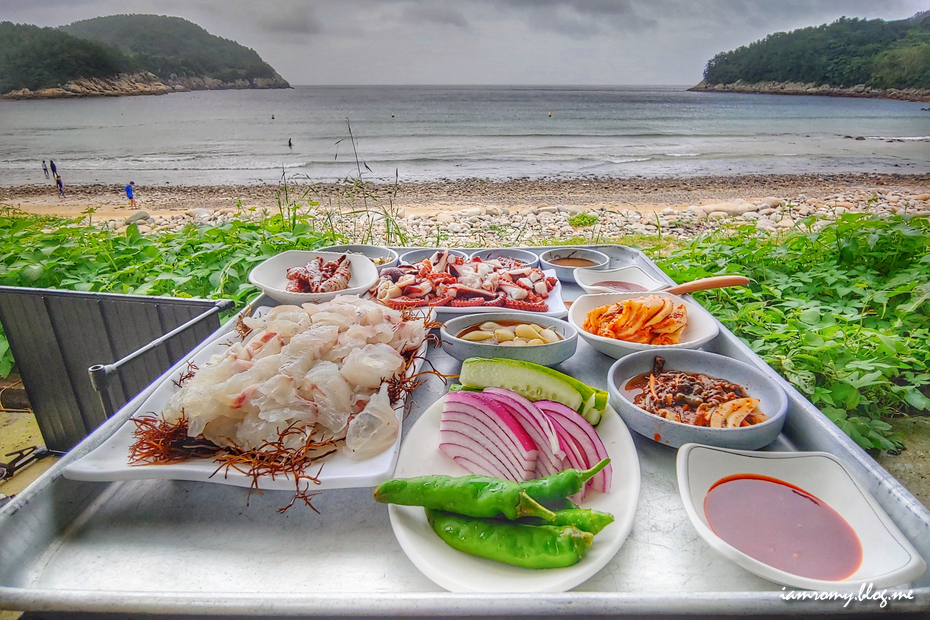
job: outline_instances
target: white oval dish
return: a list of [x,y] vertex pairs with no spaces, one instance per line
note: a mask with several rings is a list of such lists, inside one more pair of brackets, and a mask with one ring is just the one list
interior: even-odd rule
[[[609,293],[582,295],[573,302],[569,310],[568,320],[579,331],[579,336],[600,352],[617,359],[637,351],[653,351],[657,352],[674,349],[696,349],[717,336],[719,327],[716,321],[705,309],[695,302],[667,293],[658,292],[654,293],[639,292],[637,293]],[[686,304],[688,314],[688,324],[683,330],[680,343],[667,345],[655,345],[631,342],[599,336],[585,331],[583,327],[587,314],[595,308],[625,300],[644,296],[649,294],[670,298],[674,301]]]
[[[576,350],[578,337],[576,328],[565,321],[549,317],[541,316],[537,313],[516,311],[501,311],[478,315],[467,315],[447,320],[440,330],[443,350],[456,359],[463,360],[472,357],[516,359],[548,366],[559,364],[572,356]],[[558,342],[532,346],[504,346],[460,339],[457,335],[468,328],[485,322],[499,320],[533,323],[545,328],[551,328],[563,338]]]
[[[693,443],[748,450],[754,450],[767,445],[777,438],[785,422],[788,404],[787,394],[775,381],[756,368],[734,359],[712,353],[696,350],[679,349],[666,351],[642,351],[621,358],[611,366],[607,376],[607,384],[611,404],[632,430],[659,443],[677,448],[686,443]],[[760,424],[737,428],[710,428],[671,421],[636,406],[623,392],[622,386],[633,377],[650,371],[656,354],[666,359],[665,369],[704,374],[713,378],[725,380],[742,386],[749,396],[760,399],[758,410],[770,418]]]
[[616,281],[627,282],[642,286],[649,292],[668,284],[653,277],[637,265],[628,265],[615,269],[596,270],[583,268],[575,269],[573,276],[576,283],[588,294],[595,294],[604,292],[598,287],[593,286],[595,282],[606,281]]
[[520,261],[524,263],[524,267],[532,268],[537,266],[539,262],[539,257],[531,251],[512,248],[493,248],[491,249],[486,249],[474,252],[470,258],[473,260],[479,258],[483,261],[493,260],[502,257],[512,258]]
[[[629,535],[638,503],[641,479],[638,457],[631,435],[621,419],[609,407],[597,429],[611,459],[613,478],[610,494],[590,493],[581,507],[613,513],[615,520],[596,536],[586,555],[579,563],[565,568],[532,570],[508,565],[462,553],[447,545],[431,530],[422,507],[390,505],[388,510],[393,530],[403,551],[415,566],[437,585],[454,592],[500,593],[505,592],[563,592],[575,587],[590,578],[611,561]],[[468,475],[467,471],[437,450],[443,399],[442,397],[421,415],[404,440],[394,474],[395,479],[435,474],[458,476]]]
[[[430,258],[438,252],[441,252],[447,248],[426,248],[424,249],[412,250],[400,255],[400,263],[413,264]],[[449,249],[450,254],[454,256],[459,256],[467,261],[470,257],[467,253],[461,250]]]
[[[379,271],[383,269],[397,265],[399,260],[399,256],[397,252],[390,248],[383,246],[376,246],[364,244],[350,244],[346,245],[331,246],[318,250],[322,252],[355,253],[364,255],[371,259]],[[383,261],[379,265],[378,260]]]
[[346,254],[350,265],[350,279],[347,289],[324,293],[297,293],[287,291],[287,270],[292,267],[302,266],[315,257],[321,257],[328,262],[337,259],[342,253],[314,251],[289,250],[268,259],[252,269],[249,275],[249,282],[258,287],[270,297],[279,303],[299,305],[303,303],[329,301],[339,295],[361,295],[368,291],[378,280],[378,270],[369,258],[361,254]]
[[[749,452],[687,443],[679,451],[677,457],[677,474],[679,489],[685,509],[698,533],[713,549],[755,575],[782,585],[825,592],[857,590],[864,585],[879,589],[904,584],[921,576],[926,570],[926,562],[869,493],[856,480],[839,459],[831,454],[822,452]],[[718,537],[709,526],[703,508],[704,500],[710,488],[722,478],[740,474],[754,474],[778,479],[800,488],[823,501],[845,519],[856,533],[863,547],[863,558],[859,569],[848,578],[837,581],[818,580],[791,574],[763,563],[738,550]]]

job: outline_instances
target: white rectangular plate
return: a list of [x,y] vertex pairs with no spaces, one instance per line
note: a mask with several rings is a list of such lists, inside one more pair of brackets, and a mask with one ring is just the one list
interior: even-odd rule
[[[490,306],[468,307],[460,308],[448,306],[435,306],[433,309],[440,320],[451,317],[478,313],[499,312],[508,308]],[[536,313],[542,316],[547,316],[555,318],[565,318],[568,314],[568,309],[565,305],[561,295],[562,286],[560,281],[557,281],[556,285],[549,293],[547,301],[549,308],[547,312]],[[547,276],[555,277],[555,270],[546,270],[542,272]]]
[[[73,480],[98,482],[149,479],[186,480],[248,487],[252,486],[252,478],[233,469],[218,471],[219,465],[210,458],[195,459],[182,463],[166,465],[148,465],[130,464],[128,458],[135,426],[132,420],[128,421],[95,450],[66,467],[63,473],[66,478]],[[321,460],[318,464],[323,468],[313,467],[307,473],[315,476],[319,470],[319,484],[313,484],[313,490],[365,487],[373,486],[392,476],[396,463],[402,435],[400,431],[392,446],[380,454],[364,460],[353,460],[341,450]],[[140,406],[135,417],[159,413],[170,397],[180,389],[171,381],[177,377],[167,377]],[[235,333],[228,332],[218,336],[190,360],[198,366],[204,365],[213,355],[224,352],[228,343],[237,339]],[[260,490],[278,490],[295,491],[295,483],[292,477],[285,475],[261,476],[258,481]],[[418,350],[411,373],[419,372],[428,342],[424,341]],[[404,402],[395,409],[401,422],[404,416]],[[269,309],[263,306],[254,312],[258,317]]]

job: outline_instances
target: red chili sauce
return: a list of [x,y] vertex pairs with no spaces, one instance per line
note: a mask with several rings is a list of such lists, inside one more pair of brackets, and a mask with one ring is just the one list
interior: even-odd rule
[[704,500],[704,510],[709,525],[716,535],[735,548],[761,562],[794,575],[821,580],[843,580],[857,571],[862,561],[862,546],[856,534],[846,520],[821,500],[799,488],[780,480],[759,475],[741,474],[721,479],[712,486]]

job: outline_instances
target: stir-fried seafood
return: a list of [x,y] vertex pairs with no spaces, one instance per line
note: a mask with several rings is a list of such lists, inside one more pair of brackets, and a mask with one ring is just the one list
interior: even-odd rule
[[351,277],[350,262],[344,253],[336,259],[326,263],[322,257],[316,257],[310,260],[305,266],[292,267],[287,270],[288,283],[286,288],[287,292],[308,293],[325,293],[347,289]]
[[647,295],[596,308],[587,314],[583,327],[588,332],[599,336],[638,343],[657,345],[677,344],[687,324],[687,309],[683,303],[676,303],[671,298],[655,295]]
[[656,355],[651,373],[633,378],[626,386],[628,392],[640,391],[633,398],[634,404],[649,412],[672,421],[699,426],[718,428],[734,428],[756,424],[766,421],[769,417],[755,410],[760,400],[749,397],[742,386],[701,374],[669,370],[664,370],[665,359]]
[[327,303],[273,307],[264,317],[242,319],[251,330],[242,342],[233,344],[200,368],[166,404],[159,417],[170,425],[186,418],[189,437],[201,437],[218,446],[246,450],[279,440],[287,429],[285,447],[304,448],[312,435],[343,441],[350,456],[361,459],[380,453],[394,442],[400,425],[389,395],[389,383],[404,373],[409,358],[425,339],[428,331],[423,319],[408,320],[403,313],[355,296],[340,296]]
[[451,254],[448,250],[439,250],[432,257],[413,265],[403,265],[382,270],[373,292],[374,296],[383,303],[397,309],[430,306],[473,307],[505,307],[518,310],[548,312],[546,300],[558,281],[553,277],[547,277],[539,268],[519,267],[507,267],[497,259],[485,261],[477,258],[469,261]]

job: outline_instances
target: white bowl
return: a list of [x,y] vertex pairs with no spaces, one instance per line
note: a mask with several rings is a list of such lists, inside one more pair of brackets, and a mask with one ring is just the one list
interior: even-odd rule
[[[475,315],[465,315],[446,321],[440,330],[443,351],[457,359],[463,360],[473,357],[516,359],[548,366],[556,365],[570,358],[576,350],[578,337],[577,330],[565,321],[531,312],[511,311],[502,311]],[[505,346],[461,339],[456,335],[470,327],[489,321],[501,320],[533,323],[542,327],[551,329],[562,337],[561,341],[552,343],[532,346]]]
[[[718,335],[719,327],[715,320],[705,309],[695,302],[667,293],[641,293],[611,293],[582,295],[573,302],[570,308],[568,318],[569,322],[578,329],[580,337],[597,350],[613,358],[619,358],[637,351],[653,351],[658,352],[675,349],[696,349]],[[585,331],[583,327],[587,314],[595,308],[625,300],[644,296],[650,294],[671,298],[674,302],[685,303],[688,314],[688,323],[682,333],[680,343],[667,345],[655,345],[629,342],[600,336]]]
[[[696,443],[737,449],[754,450],[767,445],[777,438],[785,422],[788,402],[786,393],[775,381],[756,368],[734,359],[712,353],[696,350],[678,349],[665,351],[642,351],[623,357],[613,364],[608,372],[607,381],[610,403],[631,429],[648,438],[662,444],[677,448],[686,443]],[[729,381],[743,387],[749,396],[759,400],[758,410],[770,418],[759,424],[736,428],[709,428],[668,420],[638,407],[627,397],[622,388],[632,377],[651,371],[655,355],[660,355],[666,360],[665,369],[704,374],[710,377]]]
[[337,259],[342,253],[298,250],[289,250],[268,259],[254,268],[249,275],[249,281],[279,303],[299,305],[303,303],[328,301],[340,295],[362,295],[378,281],[378,270],[369,258],[360,254],[347,254],[351,273],[348,287],[342,290],[324,293],[296,293],[285,290],[288,282],[286,275],[288,268],[302,266],[315,257],[321,257],[328,262]]
[[[541,268],[545,270],[553,269],[561,282],[575,282],[574,273],[577,269],[600,271],[609,267],[610,257],[601,252],[579,247],[566,247],[548,250],[540,254],[539,259]],[[580,268],[558,265],[550,261],[561,258],[571,258],[586,259],[594,262],[593,266]]]
[[397,252],[385,246],[377,246],[362,244],[351,244],[347,245],[341,245],[322,248],[318,251],[325,252],[350,253],[361,254],[366,256],[371,259],[379,271],[385,268],[392,267],[398,264],[399,256]]
[[[413,250],[400,255],[400,263],[413,264],[430,258],[438,252],[442,252],[445,248],[427,248],[423,249]],[[464,251],[453,249],[448,250],[452,255],[461,257],[467,261],[469,259],[469,255]]]
[[666,282],[656,279],[641,268],[635,265],[629,265],[624,267],[613,269],[596,270],[581,268],[577,268],[573,273],[574,280],[586,293],[593,294],[606,292],[593,286],[596,282],[607,281],[613,281],[626,282],[642,286],[648,291],[655,290],[667,284]]
[[[748,452],[686,443],[679,451],[677,457],[677,474],[679,489],[686,511],[699,534],[713,549],[748,571],[778,584],[825,592],[856,590],[869,583],[876,590],[907,583],[921,576],[926,570],[926,563],[889,517],[837,457],[824,452]],[[761,562],[738,550],[718,537],[709,526],[703,507],[708,492],[715,483],[726,477],[741,474],[766,476],[791,484],[820,499],[838,513],[854,530],[862,546],[863,556],[859,569],[846,579],[835,581],[812,579],[783,571]]]
[[471,259],[479,258],[483,261],[493,260],[500,257],[507,257],[523,262],[525,267],[533,268],[537,266],[539,262],[539,257],[534,253],[530,251],[513,248],[496,248],[494,249],[486,249],[475,252],[471,255]]

